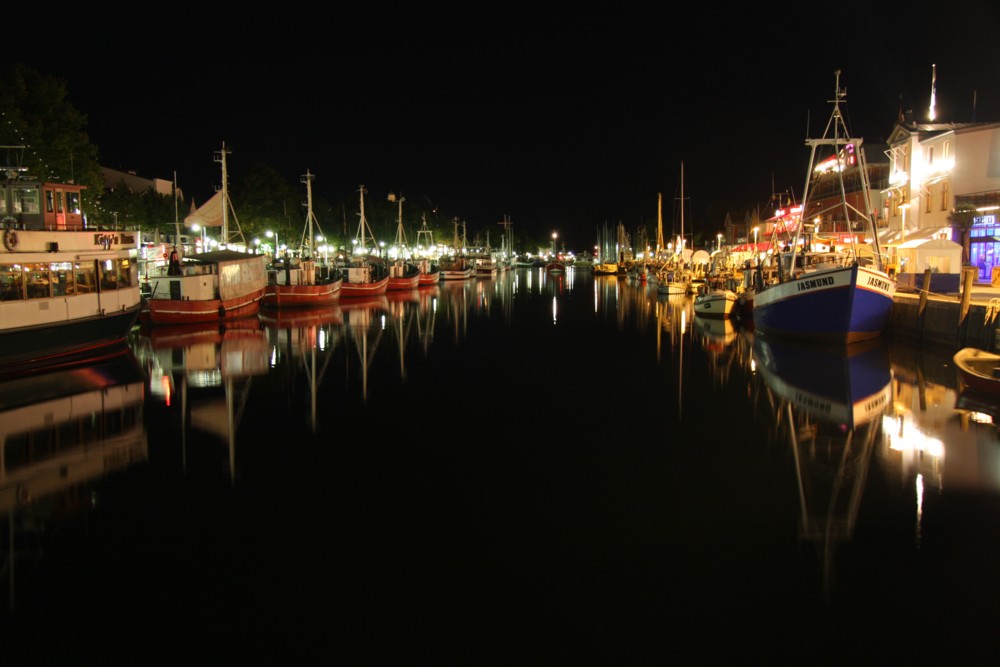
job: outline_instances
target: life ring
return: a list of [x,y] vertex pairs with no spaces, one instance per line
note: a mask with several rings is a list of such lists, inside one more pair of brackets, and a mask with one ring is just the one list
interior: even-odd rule
[[3,240],[4,246],[8,251],[12,252],[17,250],[19,246],[19,240],[16,231],[12,229],[8,229],[4,231]]

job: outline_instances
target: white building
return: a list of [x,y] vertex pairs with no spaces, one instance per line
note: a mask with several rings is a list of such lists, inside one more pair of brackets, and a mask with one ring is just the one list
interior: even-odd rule
[[996,212],[1000,203],[1000,123],[925,123],[899,122],[890,136],[886,153],[890,161],[889,187],[885,191],[887,227],[881,234],[883,244],[890,246],[922,240],[946,238],[961,243],[961,231],[953,228],[949,216],[956,210],[975,209],[974,227],[971,232],[968,261],[979,268],[979,281],[990,281],[993,267],[1000,266],[1000,225],[997,221]]

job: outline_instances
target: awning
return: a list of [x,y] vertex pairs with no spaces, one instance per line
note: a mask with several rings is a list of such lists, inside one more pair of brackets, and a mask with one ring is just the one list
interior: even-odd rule
[[900,230],[895,230],[880,233],[879,238],[879,242],[882,246],[891,247],[898,247],[904,243],[908,243],[912,241],[924,241],[940,236],[943,232],[950,241],[951,229],[948,227],[938,228],[925,228],[913,230],[908,230],[904,233]]
[[755,244],[753,243],[744,244],[730,248],[730,252],[752,253],[756,252],[757,253],[767,252],[771,247],[771,242],[760,242]]

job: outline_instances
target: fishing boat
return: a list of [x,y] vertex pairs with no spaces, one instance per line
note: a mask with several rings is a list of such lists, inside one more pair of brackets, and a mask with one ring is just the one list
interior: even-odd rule
[[464,221],[462,225],[463,233],[460,241],[458,234],[458,220],[457,217],[454,221],[455,229],[453,247],[455,254],[441,259],[439,265],[442,280],[464,280],[471,279],[475,274],[475,268],[473,260],[465,254],[466,242]]
[[[420,257],[416,263],[420,273],[418,284],[419,287],[438,285],[441,278],[441,272],[438,263],[433,259],[429,257]],[[423,215],[421,228],[417,231],[418,248],[426,248],[428,253],[435,247],[433,239],[433,234],[427,224],[426,215]]]
[[8,147],[10,165],[2,171],[0,208],[3,243],[0,253],[0,376],[32,373],[103,353],[116,353],[127,346],[127,337],[140,312],[142,302],[137,264],[139,232],[88,228],[80,208],[82,185],[33,180],[19,164],[24,147]]
[[559,260],[554,260],[546,263],[545,270],[547,273],[554,274],[560,274],[565,272],[566,268],[565,263]]
[[343,277],[339,270],[323,264],[318,266],[313,254],[313,250],[317,232],[322,232],[313,210],[311,184],[315,177],[308,171],[300,179],[306,185],[307,195],[307,210],[306,221],[300,246],[303,259],[294,263],[288,259],[281,265],[275,264],[267,271],[267,283],[263,297],[262,306],[274,308],[299,307],[313,307],[332,304],[339,300]]
[[990,395],[995,398],[1000,396],[1000,355],[980,349],[971,347],[965,347],[956,352],[953,356],[957,377],[961,386],[982,394]]
[[421,271],[419,267],[409,259],[410,251],[408,247],[402,219],[402,204],[405,198],[401,196],[397,197],[393,194],[389,194],[389,200],[398,202],[399,209],[397,231],[395,246],[397,257],[389,263],[389,280],[387,286],[387,291],[412,290],[419,286]]
[[[811,149],[801,210],[808,211],[809,220],[836,213],[845,217],[853,229],[862,230],[860,236],[871,238],[871,252],[865,255],[856,241],[845,252],[813,251],[803,224],[804,213],[799,215],[796,225],[795,239],[803,239],[786,252],[779,253],[778,280],[754,293],[753,312],[755,331],[765,336],[839,343],[851,343],[879,337],[889,321],[896,284],[884,268],[874,224],[867,169],[861,138],[850,138],[841,111],[841,102],[845,95],[839,84],[840,73],[838,69],[832,115],[823,138],[806,140]],[[839,202],[828,209],[815,211],[808,208],[815,171],[820,163],[834,165],[832,177],[838,180]],[[851,165],[857,171],[864,211],[849,203],[845,194],[844,173]]]
[[695,315],[703,317],[718,318],[729,318],[732,314],[737,302],[737,295],[734,291],[726,289],[715,289],[701,292],[695,297],[693,306]]
[[[142,322],[156,325],[168,324],[216,323],[256,315],[259,311],[267,281],[266,259],[264,255],[244,252],[246,245],[228,193],[227,155],[229,151],[223,142],[221,151],[216,151],[216,161],[221,163],[222,177],[220,190],[201,207],[192,212],[185,220],[186,226],[197,224],[204,228],[220,227],[220,249],[201,253],[184,256],[178,275],[166,271],[150,279],[151,293],[140,316]],[[230,226],[230,214],[234,224]]]
[[371,251],[378,251],[373,247],[369,249],[369,243],[374,247],[374,237],[365,217],[364,200],[365,189],[362,184],[359,188],[360,200],[360,220],[352,254],[344,271],[344,277],[341,288],[341,298],[367,297],[386,294],[389,281],[389,272],[385,262],[376,254],[372,256]]

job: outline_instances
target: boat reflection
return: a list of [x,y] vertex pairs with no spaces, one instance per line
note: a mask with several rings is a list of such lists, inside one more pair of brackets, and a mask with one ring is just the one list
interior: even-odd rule
[[837,348],[773,341],[755,336],[753,351],[757,369],[764,379],[774,411],[775,436],[788,440],[795,463],[800,509],[799,538],[816,544],[821,560],[824,589],[828,594],[833,579],[835,550],[838,544],[852,538],[873,452],[882,433],[882,418],[892,406],[893,386],[887,346],[882,338]]
[[253,377],[268,374],[268,343],[260,320],[255,316],[231,321],[224,324],[206,324],[142,327],[134,344],[135,355],[146,368],[150,379],[150,398],[175,408],[174,397],[179,393],[182,441],[182,458],[185,469],[187,464],[187,438],[189,429],[214,436],[226,443],[228,449],[230,479],[235,482],[235,439]]
[[343,336],[344,322],[343,313],[339,304],[319,308],[271,309],[261,313],[260,319],[264,326],[271,351],[271,365],[279,370],[288,379],[285,388],[286,395],[293,397],[299,370],[305,376],[309,390],[309,423],[312,434],[318,433],[318,389]]
[[357,353],[360,364],[361,378],[361,395],[364,402],[368,400],[368,380],[372,362],[383,337],[387,322],[391,315],[390,300],[384,295],[375,297],[359,298],[342,301],[341,306],[348,335]]
[[95,482],[148,459],[148,445],[143,415],[145,377],[133,353],[126,347],[116,355],[91,364],[85,362],[65,369],[0,382],[0,511],[5,539],[0,540],[0,571],[5,574],[0,589],[6,588],[8,603],[12,611],[16,601],[15,573],[29,567],[43,549],[46,533],[51,531],[50,523],[63,523],[69,516],[90,512],[100,501]]
[[694,323],[702,349],[708,353],[710,370],[714,381],[720,384],[726,384],[733,369],[738,366],[742,358],[739,352],[740,343],[743,339],[738,337],[735,322],[732,318],[720,318],[702,317],[695,314]]

